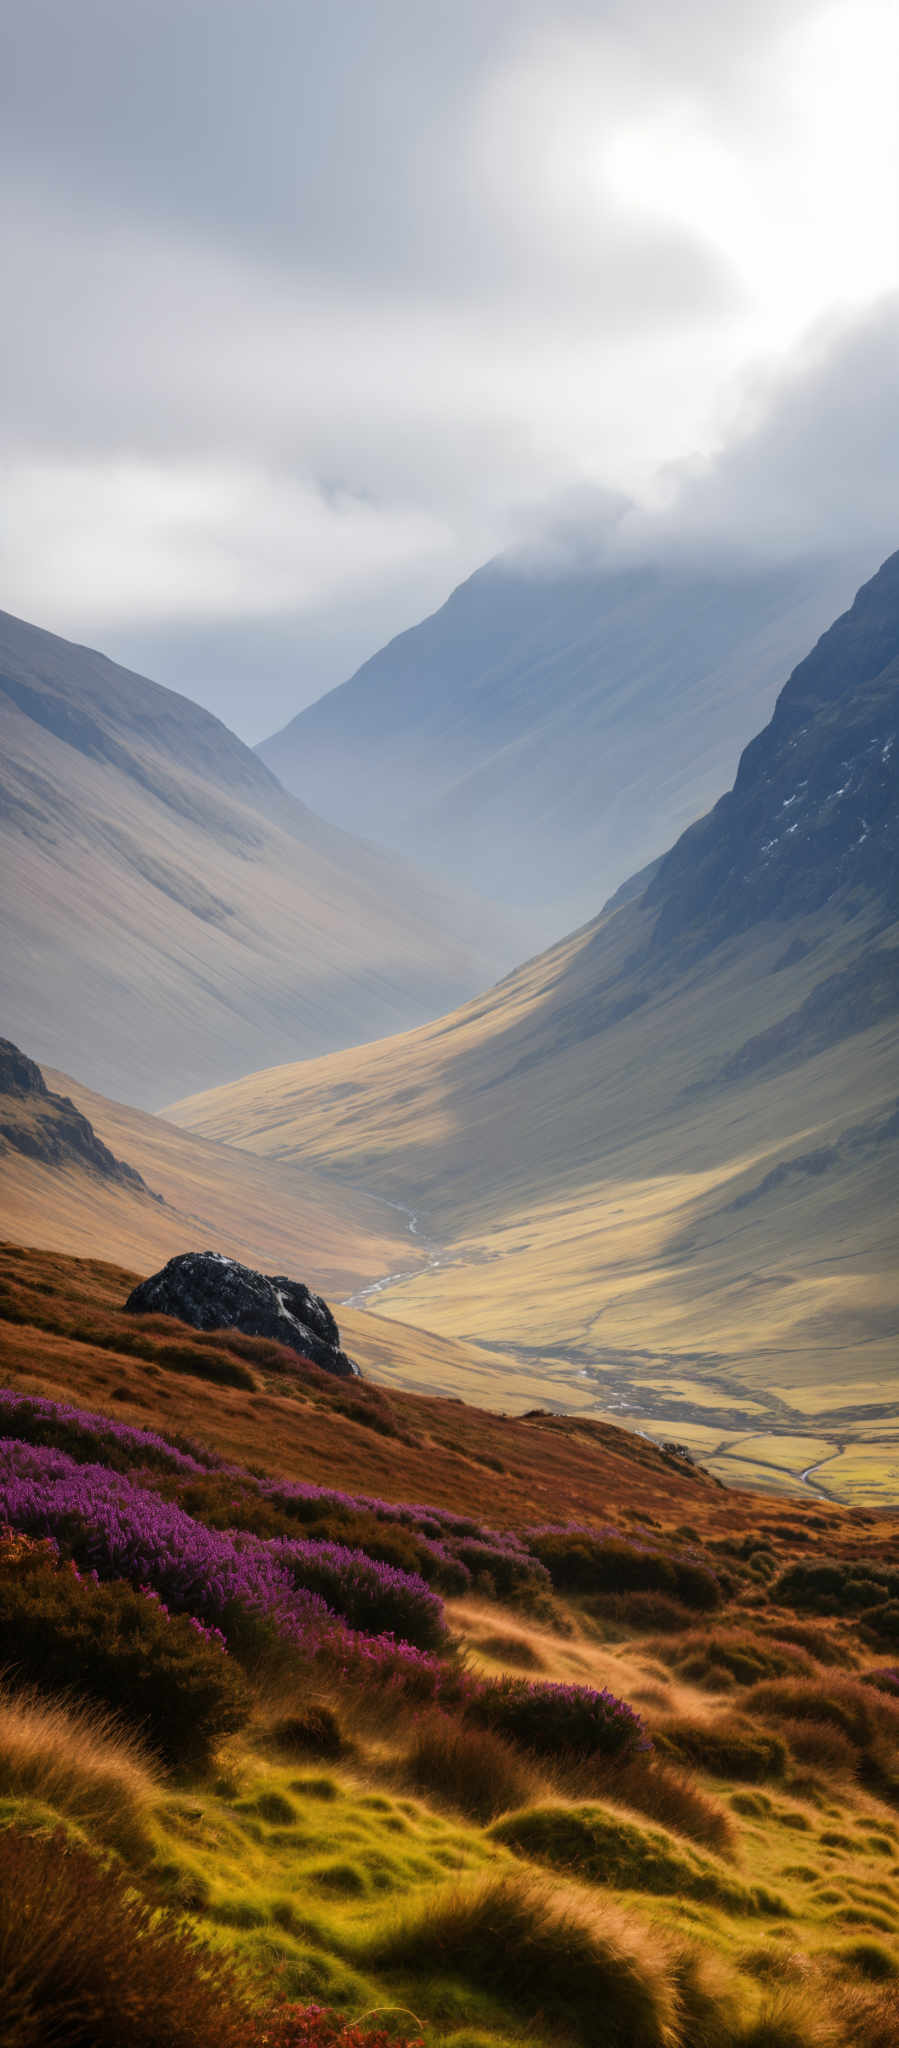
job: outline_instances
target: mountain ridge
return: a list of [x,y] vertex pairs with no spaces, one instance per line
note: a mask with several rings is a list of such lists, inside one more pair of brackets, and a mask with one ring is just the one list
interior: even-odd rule
[[[651,1433],[683,1431],[718,1471],[744,1441],[751,1468],[826,1436],[835,1470],[870,1471],[873,1499],[899,1480],[899,1453],[883,1420],[899,1393],[895,1367],[899,1301],[892,1222],[899,1195],[899,926],[894,907],[895,825],[899,796],[883,718],[899,717],[899,666],[889,658],[874,679],[849,660],[871,610],[885,607],[899,645],[899,558],[893,556],[785,685],[783,704],[744,754],[732,792],[678,841],[636,894],[624,890],[595,920],[440,1022],[348,1054],[262,1073],[169,1110],[175,1122],[275,1159],[329,1157],[331,1172],[415,1208],[435,1249],[427,1267],[382,1281],[377,1310],[462,1339],[476,1330],[543,1374],[556,1402],[592,1387],[596,1412],[622,1414]],[[790,835],[805,847],[771,867],[768,825],[808,766],[821,778],[822,803],[809,774],[808,832]],[[845,732],[865,742],[836,833],[828,806],[831,748],[848,757]],[[883,795],[877,861],[846,866],[872,776]],[[749,804],[738,868],[728,835]],[[794,859],[810,886],[790,888]],[[855,1142],[860,1127],[881,1135],[869,1146]],[[816,1153],[821,1170],[799,1170]]]
[[0,613],[0,829],[5,877],[0,922],[7,973],[9,1031],[45,1061],[73,1065],[105,1091],[157,1102],[178,1080],[223,1078],[256,1059],[311,1052],[423,1018],[445,1006],[447,992],[468,993],[502,964],[495,922],[396,858],[353,839],[300,804],[226,726],[189,699],[30,625]]
[[560,568],[499,557],[458,587],[438,612],[390,642],[342,685],[308,707],[256,751],[302,797],[322,789],[328,813],[344,823],[350,804],[368,834],[470,885],[475,878],[527,917],[526,942],[533,950],[595,914],[597,904],[663,851],[714,799],[735,764],[746,735],[770,709],[779,680],[855,586],[857,566],[835,561],[752,567],[642,564]]

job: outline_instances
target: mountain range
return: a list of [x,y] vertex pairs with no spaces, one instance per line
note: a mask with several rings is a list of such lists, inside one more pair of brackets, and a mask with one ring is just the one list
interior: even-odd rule
[[34,1057],[70,1067],[105,1092],[148,1104],[278,1058],[304,1057],[430,1017],[482,984],[513,957],[509,939],[479,907],[327,823],[286,792],[251,749],[199,705],[84,649],[2,613],[0,620],[0,852],[3,878],[0,908],[7,1032]]
[[778,1472],[784,1484],[815,1466],[881,1499],[899,1475],[896,1355],[899,1303],[894,1221],[899,1190],[899,946],[898,891],[899,554],[890,558],[790,676],[764,729],[744,752],[733,787],[638,884],[589,924],[438,1024],[333,1057],[261,1073],[169,1110],[177,1124],[277,1160],[302,1157],[407,1207],[416,1222],[409,1255],[376,1293],[377,1309],[449,1335],[493,1341],[543,1375],[548,1398],[563,1406],[590,1385],[600,1412],[623,1412],[651,1432],[678,1430],[731,1473]]
[[700,816],[729,781],[745,738],[769,716],[782,677],[853,592],[860,574],[857,562],[818,559],[772,565],[607,563],[578,559],[544,560],[505,556],[478,570],[434,615],[392,641],[344,684],[307,708],[257,750],[285,785],[342,825],[399,850],[508,907],[523,922],[524,953],[594,916],[600,903]]

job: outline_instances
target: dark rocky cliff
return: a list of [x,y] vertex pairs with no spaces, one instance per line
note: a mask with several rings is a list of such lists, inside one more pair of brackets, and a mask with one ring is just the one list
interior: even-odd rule
[[138,1171],[117,1158],[97,1136],[89,1121],[68,1098],[49,1092],[39,1067],[14,1044],[2,1038],[0,1042],[0,1152],[11,1151],[60,1168],[74,1163],[106,1181],[162,1199],[151,1192]]
[[864,896],[876,898],[888,920],[899,912],[899,553],[891,556],[787,680],[768,724],[743,752],[733,789],[677,842],[654,876],[644,901],[659,912],[655,938],[657,947],[687,932],[711,944],[767,917],[803,915],[844,892],[848,905]]

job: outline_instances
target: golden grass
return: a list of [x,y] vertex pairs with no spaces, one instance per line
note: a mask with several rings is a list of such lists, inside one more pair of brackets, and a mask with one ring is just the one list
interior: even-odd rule
[[91,1836],[131,1857],[144,1857],[148,1848],[148,1826],[153,1808],[162,1791],[158,1769],[132,1735],[101,1710],[72,1701],[51,1701],[32,1691],[13,1691],[5,1687],[0,1694],[0,1801],[27,1800],[82,1827]]
[[[864,942],[864,933],[822,915],[808,922],[809,954],[776,974],[783,928],[760,930],[718,953],[603,1031],[592,1020],[628,983],[628,953],[644,936],[640,911],[629,908],[557,947],[451,1017],[395,1039],[304,1064],[273,1069],[177,1105],[170,1113],[182,1125],[281,1161],[302,1156],[421,1211],[421,1227],[437,1245],[433,1258],[375,1297],[376,1312],[461,1340],[490,1338],[560,1406],[593,1409],[676,1435],[681,1417],[718,1435],[717,1469],[737,1482],[797,1492],[823,1438],[829,1458],[845,1425],[865,1445],[878,1444],[881,1418],[864,1413],[899,1399],[895,1351],[899,1290],[892,1225],[899,1189],[895,1144],[871,1156],[838,1153],[843,1129],[883,1113],[895,1098],[899,1071],[896,1025],[882,1024],[786,1068],[764,1069],[724,1088],[708,1084],[721,1060],[799,1005]],[[839,1498],[863,1486],[878,1504],[896,1482],[895,1442],[864,1477],[836,1458],[819,1481]],[[783,1180],[750,1204],[732,1207],[773,1170],[824,1145],[836,1145],[838,1160],[828,1172]],[[520,1398],[520,1381],[504,1360],[494,1389],[484,1380],[479,1398],[503,1407]],[[721,1436],[741,1422],[757,1442],[736,1454]],[[863,1356],[865,1385],[853,1391],[847,1360]]]

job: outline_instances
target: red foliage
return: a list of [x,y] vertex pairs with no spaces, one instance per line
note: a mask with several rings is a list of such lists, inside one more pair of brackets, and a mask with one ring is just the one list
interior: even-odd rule
[[[350,2022],[332,2010],[315,2005],[302,2006],[291,2003],[264,2017],[254,2038],[261,2048],[425,2048],[421,2035],[399,2034],[382,2026],[368,2027],[364,2020],[384,2017],[389,2009],[379,2009],[358,2022]],[[403,2017],[410,2019],[415,2016],[404,2012]]]

